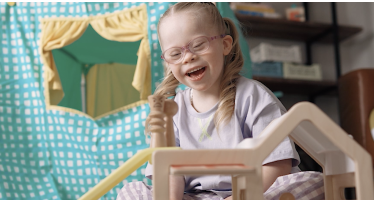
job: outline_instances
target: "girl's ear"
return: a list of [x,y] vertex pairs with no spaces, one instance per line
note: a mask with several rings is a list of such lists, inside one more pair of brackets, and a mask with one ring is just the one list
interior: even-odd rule
[[230,53],[233,46],[233,39],[230,35],[226,35],[223,39],[223,53],[225,56],[229,54]]

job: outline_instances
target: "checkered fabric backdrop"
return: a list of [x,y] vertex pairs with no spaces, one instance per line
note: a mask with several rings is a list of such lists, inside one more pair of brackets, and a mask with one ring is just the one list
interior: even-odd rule
[[[129,158],[140,150],[148,147],[144,133],[144,121],[149,112],[149,104],[143,104],[94,120],[83,115],[53,110],[46,110],[43,81],[43,66],[40,59],[39,51],[41,28],[40,19],[55,17],[83,17],[100,15],[111,13],[142,4],[141,2],[130,3],[126,2],[107,3],[91,2],[49,2],[27,3],[17,2],[15,6],[10,6],[4,2],[0,2],[0,34],[1,38],[0,51],[0,199],[12,200],[23,199],[77,199]],[[148,20],[148,35],[151,50],[152,92],[163,76],[163,68],[160,57],[161,51],[158,41],[156,27],[160,16],[172,3],[165,2],[157,3],[149,2],[147,6]],[[144,181],[151,184],[144,176],[144,165],[100,199],[115,199],[118,192],[124,183],[134,181]]]
[[[140,2],[132,3],[86,3],[82,2],[50,3],[17,3],[13,7],[4,2],[0,2],[1,17],[0,72],[0,199],[77,199],[109,174],[130,157],[140,150],[148,147],[144,134],[144,121],[149,111],[148,104],[141,105],[105,117],[95,121],[82,115],[45,109],[43,78],[43,67],[39,57],[39,50],[41,26],[39,20],[43,18],[58,17],[79,17],[100,15],[140,5]],[[159,80],[163,74],[156,28],[159,17],[168,7],[171,3],[147,3],[152,62],[152,80]],[[151,183],[144,178],[144,165],[115,187],[101,199],[115,199],[118,190],[126,183],[135,180]],[[153,92],[157,81],[152,81]]]

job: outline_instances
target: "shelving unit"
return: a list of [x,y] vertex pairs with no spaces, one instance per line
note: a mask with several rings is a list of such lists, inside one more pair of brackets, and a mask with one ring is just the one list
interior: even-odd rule
[[[332,15],[332,23],[323,23],[306,21],[304,22],[291,21],[284,19],[276,19],[236,14],[237,19],[246,27],[246,34],[250,37],[258,37],[275,39],[306,42],[306,52],[307,56],[306,63],[308,65],[312,63],[311,45],[314,43],[334,44],[336,73],[337,81],[340,76],[340,62],[339,43],[363,30],[362,28],[354,26],[337,25],[336,14],[336,7],[335,3],[331,3]],[[307,95],[313,103],[316,96],[324,94],[337,94],[337,85],[336,81],[317,81],[297,80],[254,76],[253,79],[260,81],[273,91],[281,91],[286,94],[294,94]],[[303,3],[306,11],[306,19],[308,20],[308,3]]]
[[283,93],[290,94],[294,94],[305,95],[309,96],[325,94],[332,95],[336,95],[336,82],[334,81],[311,81],[305,80],[287,79],[267,77],[253,76],[252,78],[259,81],[265,85],[273,91],[282,91]]
[[[321,43],[333,43],[332,24],[313,22],[303,22],[291,21],[284,19],[276,19],[236,14],[237,19],[247,28],[247,34],[251,37],[261,37],[268,38],[286,40],[299,41],[308,42],[306,41]],[[358,27],[352,26],[348,26],[338,25],[339,33],[339,42],[340,42],[360,32],[363,29]]]
[[[340,67],[340,58],[339,43],[349,38],[362,31],[362,28],[354,26],[338,25],[336,13],[336,3],[332,2],[331,5],[331,9],[332,23],[327,23],[313,22],[309,21],[308,10],[308,3],[303,3],[305,10],[305,14],[306,22],[291,21],[284,19],[276,19],[236,14],[237,18],[246,29],[245,35],[252,37],[256,37],[294,41],[300,41],[305,43],[306,57],[306,65],[312,64],[312,56],[311,47],[313,43],[317,43],[330,44],[334,46],[334,55],[336,74],[336,80],[338,80],[341,74]],[[314,102],[316,97],[320,95],[328,95],[337,96],[337,81],[319,81],[299,80],[278,78],[253,76],[253,79],[260,81],[272,91],[282,91],[285,95],[289,94],[304,95],[308,96],[310,102]],[[304,170],[322,171],[321,167],[303,151],[300,147],[296,146],[298,152],[304,163],[303,166],[298,166]]]

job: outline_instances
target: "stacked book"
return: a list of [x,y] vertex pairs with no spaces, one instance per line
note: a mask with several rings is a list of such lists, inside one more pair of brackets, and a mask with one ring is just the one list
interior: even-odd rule
[[276,46],[266,43],[262,43],[251,50],[250,54],[252,62],[252,74],[255,76],[260,76],[280,78],[294,79],[309,80],[322,80],[322,76],[320,66],[321,65],[315,64],[307,66],[302,64],[301,55],[299,46]]
[[245,15],[257,16],[261,17],[274,18],[280,18],[280,16],[279,14],[275,12],[274,8],[272,8],[269,4],[259,3],[252,3],[236,2],[232,2],[230,5],[231,9],[237,13]]

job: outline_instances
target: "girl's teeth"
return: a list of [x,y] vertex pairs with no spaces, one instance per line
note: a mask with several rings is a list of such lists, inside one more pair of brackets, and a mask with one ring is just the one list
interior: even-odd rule
[[203,67],[196,69],[189,72],[187,73],[192,73],[199,70],[203,68]]

